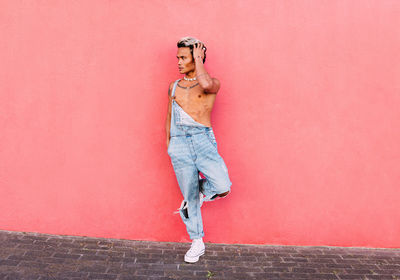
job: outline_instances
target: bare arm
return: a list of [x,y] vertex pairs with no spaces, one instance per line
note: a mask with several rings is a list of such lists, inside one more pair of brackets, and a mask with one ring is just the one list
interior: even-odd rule
[[169,101],[168,102],[168,110],[166,120],[166,124],[165,122],[166,128],[166,141],[167,147],[168,149],[170,138],[170,132],[171,114],[171,109],[172,105],[171,98],[171,94],[173,82],[171,82],[169,87],[168,94]]
[[218,79],[214,78],[211,78],[211,77],[206,70],[203,63],[204,52],[202,44],[199,44],[193,48],[193,55],[195,62],[196,76],[197,80],[202,88],[203,88],[205,93],[217,93],[220,87],[220,83]]

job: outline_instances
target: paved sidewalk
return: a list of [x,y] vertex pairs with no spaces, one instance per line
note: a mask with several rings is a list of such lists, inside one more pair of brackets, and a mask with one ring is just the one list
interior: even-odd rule
[[255,245],[235,245],[206,243],[206,252],[196,264],[188,264],[183,261],[184,254],[191,247],[189,243],[134,241],[128,240],[66,236],[6,231],[0,231],[0,279],[116,279],[120,280],[131,279],[236,279],[343,279],[400,279],[400,249],[367,249],[361,248],[285,246]]

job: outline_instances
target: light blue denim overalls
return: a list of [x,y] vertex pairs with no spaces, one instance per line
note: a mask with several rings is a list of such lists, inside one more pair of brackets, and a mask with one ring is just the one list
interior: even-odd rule
[[[212,128],[204,125],[197,122],[180,107],[176,101],[172,98],[170,137],[170,142],[168,148],[168,154],[170,157],[183,198],[180,208],[174,213],[179,213],[186,226],[187,231],[191,239],[200,238],[204,236],[202,218],[200,208],[199,185],[199,171],[204,175],[205,179],[202,187],[206,202],[215,195],[230,191],[232,184],[229,178],[228,171],[224,161],[217,151],[217,143]],[[177,79],[174,84],[171,96],[174,97],[177,84],[180,79]]]

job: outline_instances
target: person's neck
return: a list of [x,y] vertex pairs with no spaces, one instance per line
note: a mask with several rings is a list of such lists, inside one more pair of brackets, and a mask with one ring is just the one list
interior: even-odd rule
[[196,75],[195,71],[192,71],[190,72],[185,75],[187,79],[188,78],[190,79],[196,77]]

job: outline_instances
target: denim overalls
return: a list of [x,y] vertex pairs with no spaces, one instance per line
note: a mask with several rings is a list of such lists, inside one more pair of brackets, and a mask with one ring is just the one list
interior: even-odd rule
[[[228,171],[223,159],[219,154],[217,148],[217,143],[212,128],[204,125],[197,122],[184,111],[173,98],[171,113],[170,140],[168,148],[168,154],[170,157],[179,186],[183,196],[183,200],[180,207],[176,213],[180,213],[182,219],[186,226],[187,231],[191,239],[200,238],[204,236],[202,218],[200,208],[199,183],[199,171],[204,175],[205,179],[202,187],[206,202],[215,195],[229,191],[232,184],[229,178]],[[177,79],[174,84],[171,97],[174,97],[177,84],[180,79]]]

